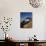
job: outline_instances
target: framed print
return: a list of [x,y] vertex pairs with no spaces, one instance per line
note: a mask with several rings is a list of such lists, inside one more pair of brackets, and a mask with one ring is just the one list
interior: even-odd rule
[[32,28],[32,12],[20,12],[20,28]]

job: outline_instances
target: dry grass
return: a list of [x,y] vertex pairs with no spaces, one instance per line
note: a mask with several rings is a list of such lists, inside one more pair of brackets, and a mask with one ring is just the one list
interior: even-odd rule
[[30,21],[30,22],[24,25],[24,28],[32,28],[32,21]]

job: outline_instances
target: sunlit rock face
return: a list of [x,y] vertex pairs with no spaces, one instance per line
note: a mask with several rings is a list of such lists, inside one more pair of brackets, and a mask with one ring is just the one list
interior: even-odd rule
[[42,4],[42,0],[29,0],[30,5],[32,5],[32,7],[37,8],[41,6]]

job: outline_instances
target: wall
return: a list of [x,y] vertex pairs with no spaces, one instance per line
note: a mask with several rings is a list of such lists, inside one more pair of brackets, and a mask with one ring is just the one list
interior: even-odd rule
[[[37,35],[37,39],[39,39],[39,40],[44,40],[45,39],[45,35],[46,33],[45,33],[45,15],[46,15],[45,11],[46,12],[46,9],[44,7],[42,8],[40,7],[40,8],[37,8],[36,9],[30,6],[29,1],[28,0],[0,0],[0,19],[1,19],[1,17],[7,16],[6,17],[12,17],[13,19],[12,25],[10,29],[10,31],[7,32],[11,38],[12,37],[14,39],[16,38],[16,40],[28,40],[29,39],[29,37],[32,37],[35,34]],[[28,11],[33,13],[32,20],[33,20],[33,23],[32,26],[33,26],[32,28],[29,29],[20,29],[19,27],[20,27],[20,13],[22,10],[23,12],[28,12]],[[4,34],[2,31],[0,31],[0,35],[2,35],[2,33]],[[4,39],[4,37],[0,36],[0,39]],[[45,6],[43,5],[43,6]],[[44,34],[45,33],[45,34]]]

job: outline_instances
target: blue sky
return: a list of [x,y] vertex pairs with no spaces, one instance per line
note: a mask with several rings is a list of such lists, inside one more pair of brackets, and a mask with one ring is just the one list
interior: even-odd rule
[[21,20],[24,20],[26,16],[27,17],[31,17],[32,19],[32,12],[20,12],[20,16]]

